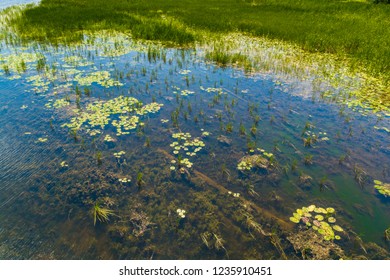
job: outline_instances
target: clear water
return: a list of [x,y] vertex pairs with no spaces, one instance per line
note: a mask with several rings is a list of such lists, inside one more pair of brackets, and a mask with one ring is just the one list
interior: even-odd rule
[[1,0],[0,5],[0,9],[3,9],[11,6],[25,4],[37,3],[40,1],[38,0]]
[[[165,49],[157,46],[137,44],[126,38],[105,37],[87,39],[84,45],[64,47],[1,45],[1,64],[9,66],[8,71],[3,67],[0,72],[0,259],[242,259],[280,259],[283,255],[273,241],[249,225],[248,221],[254,221],[267,232],[273,232],[288,258],[300,258],[288,241],[289,236],[307,230],[303,224],[297,225],[288,220],[296,209],[314,204],[320,207],[334,207],[338,224],[344,228],[341,239],[333,241],[350,257],[383,258],[388,255],[388,244],[384,239],[384,230],[390,226],[389,198],[382,197],[373,187],[374,178],[389,183],[390,145],[388,132],[373,127],[390,127],[389,117],[372,113],[366,116],[320,98],[308,99],[295,94],[301,86],[298,81],[285,82],[272,74],[247,74],[240,70],[220,67],[204,60],[202,50]],[[139,122],[128,134],[119,135],[113,121],[119,122],[123,116],[136,115],[128,112],[110,114],[107,126],[92,126],[86,121],[75,131],[66,126],[87,111],[88,105],[115,100],[121,96],[136,99],[144,104],[163,104],[158,112],[138,114]],[[193,163],[192,167],[177,164],[178,156],[175,152],[173,133],[189,133],[205,143],[203,149],[189,157],[183,149],[178,153]],[[261,150],[274,154],[268,168],[241,172],[236,167],[242,157],[255,154],[268,158]],[[94,221],[94,207],[95,203],[114,212],[108,222]],[[304,140],[314,133],[318,140],[310,146],[304,145]],[[108,77],[103,75],[98,83],[92,76],[107,70]],[[184,218],[179,215],[178,208],[186,211]],[[127,106],[129,112],[142,105]],[[363,179],[362,185],[357,182],[358,176]],[[114,153],[126,152],[117,158]],[[312,163],[304,162],[310,156]],[[305,175],[311,177],[304,182]],[[123,182],[124,177],[132,181]]]

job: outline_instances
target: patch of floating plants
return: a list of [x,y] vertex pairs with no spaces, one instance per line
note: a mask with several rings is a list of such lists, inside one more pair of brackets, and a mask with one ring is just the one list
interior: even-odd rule
[[[240,159],[238,164],[237,167],[238,170],[243,172],[246,171],[250,171],[253,169],[270,170],[268,169],[272,168],[272,163],[274,156],[272,153],[267,152],[262,149],[258,148],[258,151],[262,152],[262,154],[258,154],[248,155],[245,156]],[[255,152],[254,150],[251,152]]]
[[375,185],[374,186],[375,189],[377,189],[378,193],[386,197],[390,197],[390,183],[384,183],[378,180],[374,180]]
[[324,240],[331,240],[335,239],[338,240],[342,238],[338,235],[334,232],[340,233],[344,231],[340,226],[336,224],[336,218],[334,217],[335,209],[330,207],[327,208],[317,207],[314,204],[309,206],[298,209],[294,212],[292,217],[290,217],[290,221],[297,224],[302,223],[308,228],[310,228],[316,231],[323,236]]
[[90,86],[94,83],[96,83],[102,86],[107,88],[115,86],[123,86],[123,84],[119,82],[112,79],[109,72],[107,71],[96,71],[98,72],[94,72],[86,74],[77,74],[74,80],[81,86]]
[[[91,129],[99,127],[103,129],[109,124],[115,127],[117,131],[116,135],[119,136],[128,134],[138,126],[144,124],[140,121],[140,117],[152,113],[157,113],[163,105],[155,102],[144,105],[138,99],[131,97],[125,97],[121,96],[107,101],[97,101],[87,105],[85,110],[78,112],[77,116],[72,118],[70,123],[66,123],[61,126],[66,127],[72,130],[77,131],[83,128],[87,129]],[[115,117],[120,119],[112,119]]]
[[[198,152],[199,152],[205,147],[205,143],[199,138],[193,138],[190,133],[178,132],[180,133],[173,133],[172,136],[176,141],[172,142],[170,145],[173,149],[172,153],[177,156],[177,160],[172,160],[171,162],[173,165],[169,168],[175,171],[177,166],[180,172],[180,170],[185,167],[187,168],[191,168],[193,164],[189,159],[191,157],[196,156]],[[208,132],[203,132],[202,135],[206,135],[204,134]]]

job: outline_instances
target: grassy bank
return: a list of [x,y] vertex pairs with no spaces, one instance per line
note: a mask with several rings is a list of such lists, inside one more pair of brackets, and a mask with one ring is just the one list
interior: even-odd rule
[[387,80],[390,76],[390,5],[378,5],[363,1],[315,0],[185,0],[178,1],[170,0],[117,0],[113,1],[101,0],[42,0],[41,5],[25,11],[22,17],[12,23],[25,38],[42,39],[52,39],[64,38],[77,40],[79,35],[77,31],[110,28],[122,31],[131,31],[134,37],[139,38],[186,44],[199,40],[204,31],[211,33],[230,32],[243,32],[256,36],[266,36],[273,39],[280,39],[300,45],[306,50],[349,55],[356,62],[362,63],[375,75],[384,75]]

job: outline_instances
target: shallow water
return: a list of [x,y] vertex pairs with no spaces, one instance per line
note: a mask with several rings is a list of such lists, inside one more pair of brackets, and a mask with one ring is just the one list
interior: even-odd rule
[[[301,83],[268,73],[248,74],[234,68],[222,68],[205,61],[201,49],[187,50],[166,49],[150,44],[135,43],[125,36],[103,35],[87,39],[83,45],[63,47],[2,45],[0,79],[0,259],[211,259],[234,258],[278,259],[283,257],[282,249],[288,258],[301,258],[289,242],[289,236],[312,229],[288,220],[296,209],[313,204],[325,208],[335,208],[337,222],[345,231],[339,234],[342,239],[323,244],[337,244],[350,257],[383,258],[388,255],[388,244],[384,239],[384,230],[390,226],[389,198],[380,195],[374,187],[373,179],[389,183],[390,149],[389,133],[390,121],[387,115],[372,113],[365,116],[346,107],[321,98],[320,92],[314,92],[311,99],[300,97]],[[265,159],[267,166],[246,171],[237,170],[240,159],[249,155],[258,155]],[[94,221],[93,209],[96,204],[114,211],[108,222]],[[181,132],[190,133],[191,138],[186,141],[172,137]],[[259,228],[266,232],[275,234],[271,241]],[[186,157],[192,164],[177,164]],[[178,209],[185,209],[184,217],[179,214]],[[140,120],[126,118],[137,115]],[[203,143],[192,144],[196,138]]]
[[2,0],[0,3],[0,9],[3,9],[11,6],[25,4],[37,3],[41,1],[38,0]]

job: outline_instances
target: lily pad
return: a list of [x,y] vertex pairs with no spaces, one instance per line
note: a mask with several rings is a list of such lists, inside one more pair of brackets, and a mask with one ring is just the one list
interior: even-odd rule
[[300,221],[300,220],[294,217],[290,217],[289,219],[291,219],[289,220],[295,223],[299,223]]
[[333,228],[335,231],[342,232],[344,231],[340,226],[336,225],[334,225]]
[[335,213],[335,209],[330,207],[329,207],[327,208],[326,209],[327,213],[331,214]]
[[325,218],[321,215],[317,215],[316,214],[315,219],[319,221],[323,221],[324,219]]

